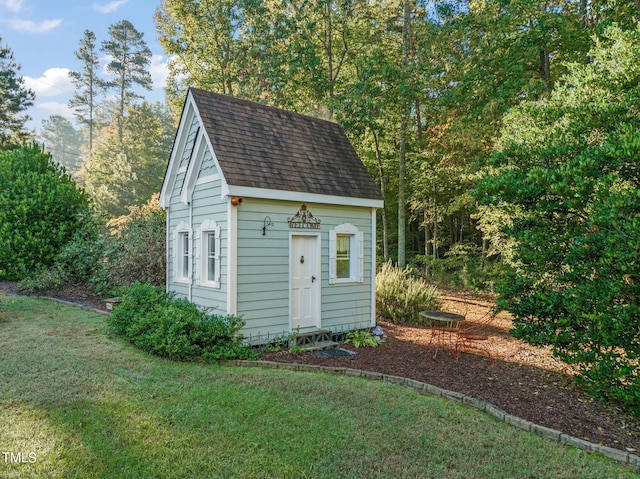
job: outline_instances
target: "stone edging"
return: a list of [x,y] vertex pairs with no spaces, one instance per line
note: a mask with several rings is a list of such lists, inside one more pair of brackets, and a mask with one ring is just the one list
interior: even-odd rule
[[530,432],[556,443],[574,447],[590,453],[595,452],[621,463],[629,465],[636,470],[640,470],[640,456],[617,449],[593,443],[587,441],[544,426],[538,425],[507,413],[489,402],[473,398],[460,393],[444,389],[412,379],[380,373],[342,367],[337,367],[269,361],[230,360],[226,361],[219,361],[219,364],[229,366],[256,367],[267,369],[279,369],[309,372],[322,372],[335,375],[358,377],[370,380],[379,380],[413,389],[422,394],[444,398],[487,413],[497,419],[519,429]]

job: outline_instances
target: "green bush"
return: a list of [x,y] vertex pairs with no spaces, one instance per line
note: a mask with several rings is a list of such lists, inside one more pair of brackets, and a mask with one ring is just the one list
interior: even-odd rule
[[41,151],[36,144],[19,149],[0,153],[0,278],[10,280],[20,280],[41,270],[49,268],[54,264],[57,253],[71,240],[82,224],[80,218],[88,209],[89,199],[86,193],[78,187],[64,169],[52,161],[50,155]]
[[440,297],[436,287],[428,284],[423,280],[413,276],[410,268],[401,269],[388,262],[383,264],[376,277],[376,301],[377,313],[383,318],[394,323],[420,324],[424,322],[419,314],[420,310],[430,310],[437,309],[441,306]]
[[376,347],[380,344],[378,339],[373,334],[368,331],[364,330],[354,331],[347,333],[345,343],[349,343],[353,344],[355,348],[366,347]]
[[99,292],[113,291],[116,287],[124,285],[128,286],[137,282],[148,283],[158,286],[164,285],[166,280],[166,212],[159,207],[159,195],[155,195],[150,201],[141,207],[130,207],[130,214],[108,221],[107,226],[111,233],[104,237],[103,244],[104,268],[94,274],[92,281]]
[[494,292],[496,283],[504,277],[508,268],[498,257],[487,258],[476,244],[468,243],[456,243],[445,253],[444,257],[435,259],[422,255],[416,255],[412,264],[424,270],[427,277],[436,284],[464,289],[470,291]]
[[71,239],[56,255],[54,265],[50,268],[29,276],[19,282],[19,287],[24,291],[35,293],[54,290],[60,287],[71,285],[90,284],[95,276],[106,276],[103,258],[103,252],[105,248],[104,232],[105,228],[95,214],[88,213],[79,216],[80,226]]
[[164,285],[166,270],[165,261],[166,255],[165,248],[166,228],[165,213],[159,206],[157,196],[141,207],[130,207],[130,214],[109,221],[106,226],[101,218],[94,214],[80,215],[79,220],[81,226],[67,244],[62,247],[56,256],[53,266],[30,276],[20,282],[20,288],[33,292],[47,291],[63,286],[83,284],[89,286],[97,293],[104,296],[111,296],[119,294],[119,290],[136,282],[149,283],[158,286]]
[[247,345],[243,344],[243,337],[237,333],[245,323],[235,316],[220,316],[200,309],[188,301],[174,298],[158,287],[148,284],[135,283],[121,297],[121,302],[108,317],[108,323],[111,331],[123,337],[141,349],[155,355],[176,360],[189,360],[202,359],[209,360],[254,358],[257,354]]

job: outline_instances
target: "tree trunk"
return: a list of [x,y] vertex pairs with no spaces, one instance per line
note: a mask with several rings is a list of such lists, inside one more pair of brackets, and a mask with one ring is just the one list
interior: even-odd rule
[[430,257],[433,253],[432,234],[432,226],[429,221],[429,210],[425,207],[423,212],[424,218],[425,240],[425,247],[424,251],[426,257]]
[[540,75],[546,86],[547,92],[549,95],[553,88],[553,86],[550,69],[550,55],[548,50],[544,49],[540,51]]
[[[380,187],[383,198],[386,198],[386,177],[384,171],[381,155],[378,136],[376,132],[372,130],[375,148],[375,155],[380,178]],[[383,205],[381,211],[383,230],[383,256],[385,261],[389,261],[389,244],[388,223],[386,209]]]
[[[399,138],[399,174],[398,197],[398,266],[404,268],[406,264],[406,157],[407,135],[408,124],[410,112],[408,106],[409,103],[403,93],[400,99],[402,111],[402,115]],[[404,74],[407,69],[409,61],[410,26],[411,16],[408,1],[404,1],[403,7],[402,48],[403,55],[402,62],[402,70]]]

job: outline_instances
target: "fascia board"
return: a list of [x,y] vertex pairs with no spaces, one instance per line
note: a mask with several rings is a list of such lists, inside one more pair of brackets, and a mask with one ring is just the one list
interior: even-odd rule
[[271,189],[229,185],[228,192],[229,196],[249,197],[253,198],[292,201],[299,201],[309,203],[314,203],[336,205],[343,205],[374,208],[382,208],[384,204],[383,200],[379,200],[363,198],[357,198],[309,193],[293,191],[275,190]]

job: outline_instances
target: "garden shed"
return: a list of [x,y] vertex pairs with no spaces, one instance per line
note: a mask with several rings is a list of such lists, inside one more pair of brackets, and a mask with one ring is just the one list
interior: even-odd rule
[[376,210],[384,205],[381,193],[338,124],[231,97],[191,88],[187,95],[163,184],[160,201],[167,214],[167,290],[200,306],[213,307],[221,313],[241,316],[246,322],[242,332],[252,343],[264,342],[266,338],[298,332],[329,331],[335,333],[373,326],[375,321]]

